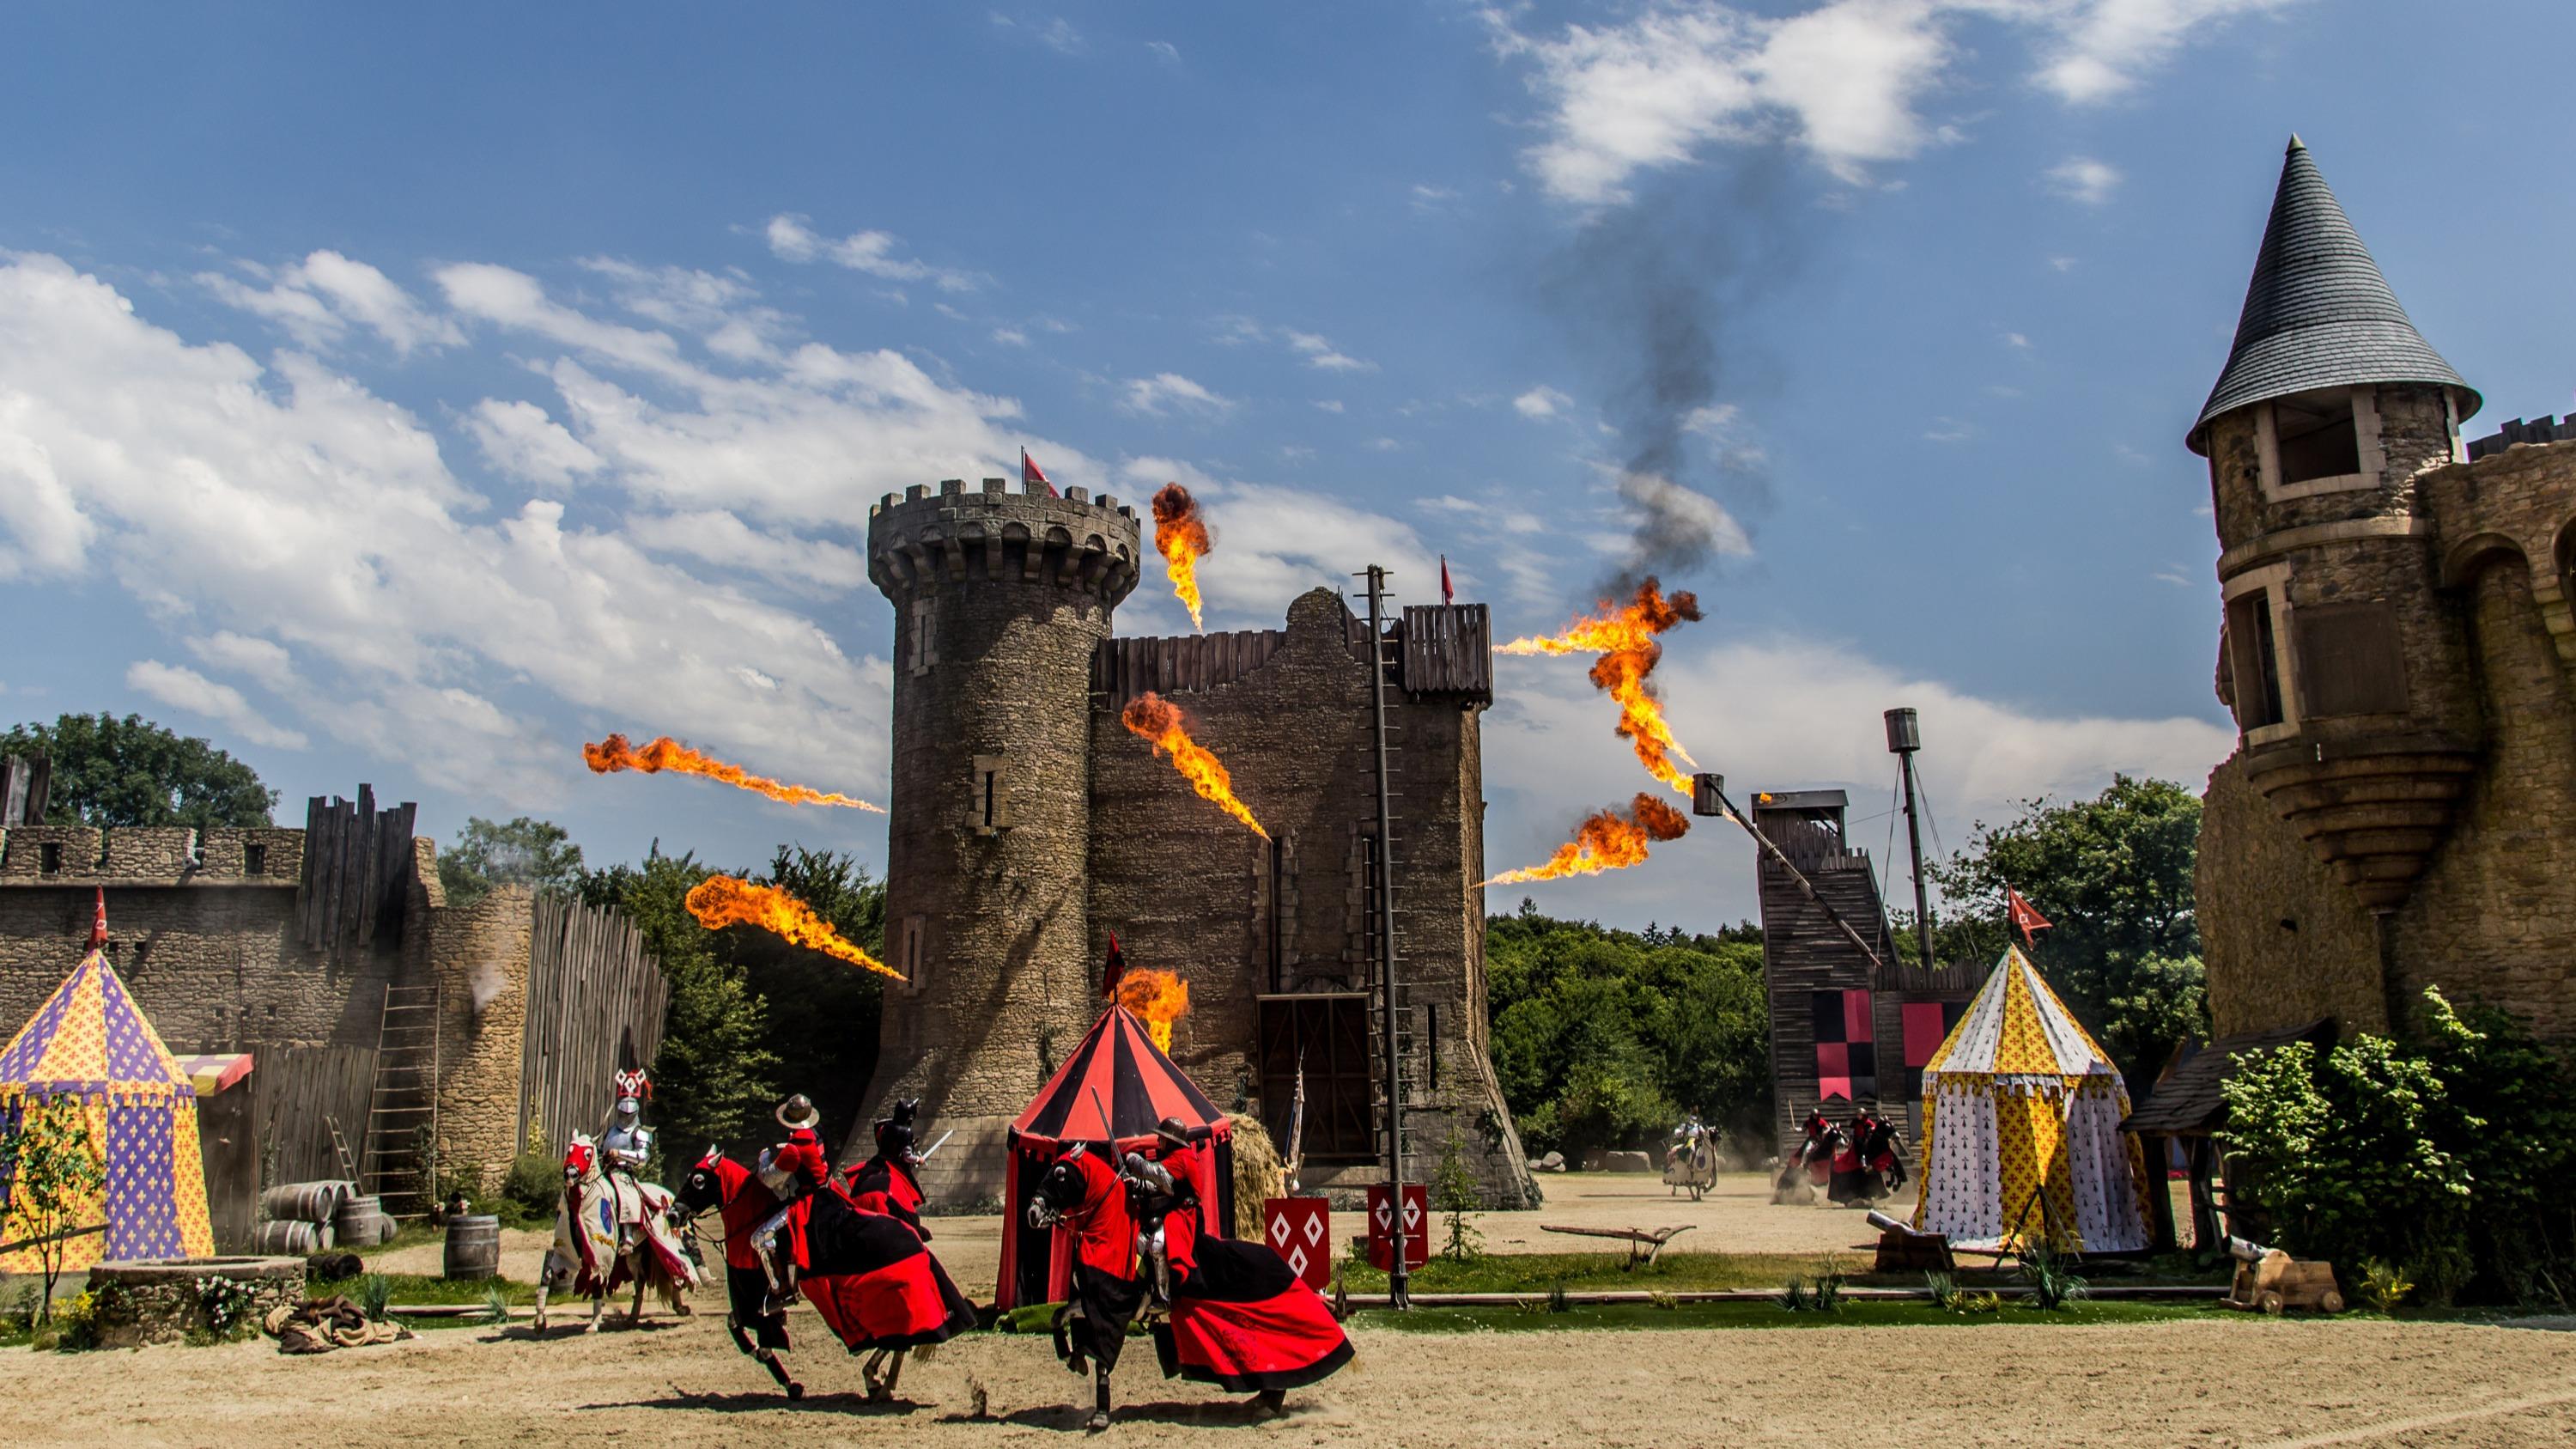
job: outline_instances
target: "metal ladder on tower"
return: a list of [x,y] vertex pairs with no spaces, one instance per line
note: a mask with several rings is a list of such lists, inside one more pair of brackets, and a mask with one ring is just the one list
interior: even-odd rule
[[365,1137],[361,1191],[379,1197],[382,1210],[396,1219],[424,1218],[433,1206],[417,1179],[417,1140],[424,1127],[434,1144],[437,1130],[436,1091],[438,1068],[439,987],[433,986],[387,986],[381,1010],[377,1060]]

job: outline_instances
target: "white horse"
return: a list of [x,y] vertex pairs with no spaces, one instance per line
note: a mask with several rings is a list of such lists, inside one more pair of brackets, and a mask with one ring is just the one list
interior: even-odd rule
[[671,1195],[662,1187],[603,1172],[593,1137],[575,1132],[564,1161],[565,1184],[556,1219],[554,1243],[547,1252],[538,1287],[534,1329],[541,1335],[547,1327],[547,1295],[558,1287],[591,1299],[591,1315],[584,1332],[598,1331],[609,1295],[631,1278],[635,1286],[628,1324],[640,1323],[644,1294],[649,1284],[674,1314],[688,1315],[684,1294],[700,1284],[696,1270],[668,1224]]

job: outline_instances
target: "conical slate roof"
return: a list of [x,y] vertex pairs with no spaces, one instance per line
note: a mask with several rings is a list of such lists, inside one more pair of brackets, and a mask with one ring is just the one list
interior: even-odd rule
[[2445,385],[2459,389],[2462,419],[2474,413],[2483,401],[2416,330],[2355,231],[2303,143],[2292,137],[2230,356],[2186,442],[2196,452],[2204,451],[2205,430],[2211,419],[2240,407],[2313,389],[2383,381]]

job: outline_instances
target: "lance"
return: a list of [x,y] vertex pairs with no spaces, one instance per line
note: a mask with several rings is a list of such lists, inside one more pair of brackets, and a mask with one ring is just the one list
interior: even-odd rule
[[948,1139],[954,1135],[954,1127],[947,1131],[925,1151],[920,1153],[916,1161],[925,1162],[942,1147]]
[[1806,900],[1819,907],[1832,925],[1871,963],[1874,972],[1884,975],[1886,968],[1879,956],[1858,933],[1816,890],[1804,873],[1799,871],[1776,845],[1736,811],[1723,790],[1723,776],[1703,772],[1694,778],[1694,814],[1721,815],[1737,824],[1773,862],[1784,870]]

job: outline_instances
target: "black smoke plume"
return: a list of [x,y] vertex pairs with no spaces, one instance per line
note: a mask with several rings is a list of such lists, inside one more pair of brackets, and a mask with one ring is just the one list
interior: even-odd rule
[[1765,365],[1746,323],[1767,303],[1779,299],[1799,269],[1811,206],[1789,185],[1790,159],[1774,149],[1738,155],[1724,171],[1695,168],[1651,179],[1634,198],[1593,215],[1550,263],[1542,283],[1550,309],[1567,329],[1575,353],[1592,375],[1604,418],[1618,432],[1623,471],[1617,487],[1633,518],[1630,546],[1600,586],[1604,597],[1625,597],[1648,573],[1681,578],[1707,567],[1736,542],[1741,521],[1768,510],[1770,478],[1761,451],[1741,441],[1740,408],[1770,393],[1777,369]]

